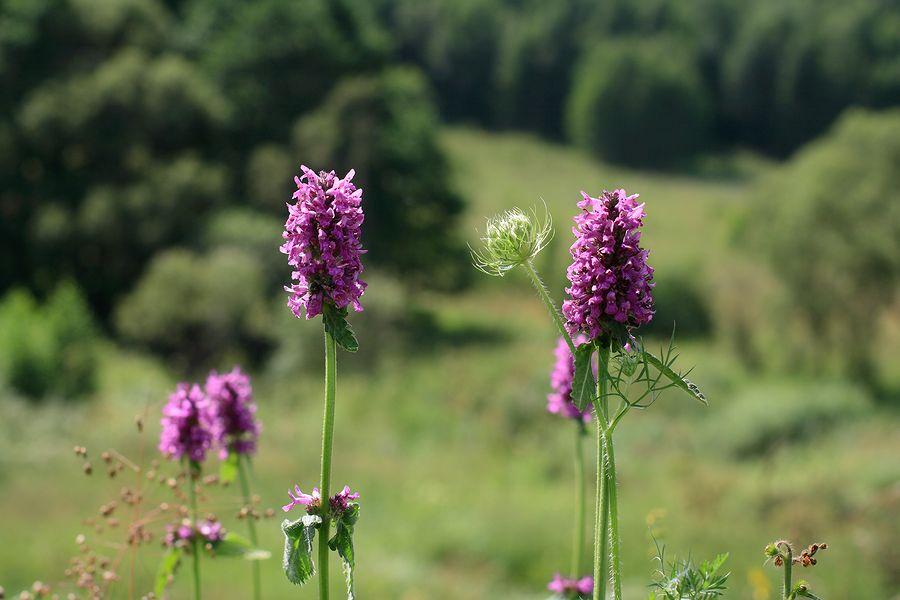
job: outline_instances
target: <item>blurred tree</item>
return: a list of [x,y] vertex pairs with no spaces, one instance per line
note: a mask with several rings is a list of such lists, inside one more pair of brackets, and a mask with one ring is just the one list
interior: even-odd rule
[[437,142],[438,123],[425,81],[416,69],[392,69],[377,75],[349,79],[341,83],[316,111],[299,120],[294,129],[294,153],[313,169],[334,168],[342,175],[352,167],[358,172],[354,182],[365,190],[363,204],[366,214],[363,241],[368,251],[366,261],[400,276],[408,282],[433,288],[449,288],[459,285],[469,271],[466,250],[456,235],[454,225],[463,205],[459,196],[451,189],[447,162]]
[[675,38],[612,38],[600,43],[582,58],[569,99],[566,117],[569,139],[607,160],[639,165],[664,165],[686,154],[703,148],[708,140],[710,121],[710,101],[699,74],[694,56]]
[[807,342],[802,351],[811,355],[814,369],[821,371],[839,368],[871,385],[877,383],[875,371],[879,316],[896,302],[900,288],[900,111],[873,113],[855,109],[844,115],[827,136],[803,149],[761,195],[764,199],[753,221],[752,247],[765,249],[772,268],[787,289],[793,310],[789,313],[802,320],[807,337],[796,340],[785,337],[781,343]]
[[193,0],[185,7],[187,32],[194,31],[192,41],[203,65],[226,93],[240,115],[240,129],[234,132],[240,145],[266,140],[286,140],[289,134],[289,125],[299,115],[319,105],[330,90],[345,76],[378,68],[387,61],[390,40],[381,29],[367,3],[353,0],[265,0],[249,1]]
[[725,56],[723,67],[724,103],[734,137],[770,151],[785,154],[822,131],[849,105],[888,106],[900,99],[900,15],[893,3],[867,0],[817,2],[810,0],[786,3],[774,0],[747,4],[746,16]]
[[494,102],[495,122],[501,126],[532,130],[551,137],[562,137],[564,104],[571,85],[572,71],[580,52],[580,37],[572,34],[580,30],[581,20],[592,3],[581,0],[566,2],[545,2],[538,0],[525,2],[516,18],[505,19],[495,77],[497,90]]
[[223,247],[202,255],[181,249],[166,250],[154,258],[135,290],[125,297],[117,309],[115,317],[117,330],[125,338],[142,346],[168,356],[188,372],[228,359],[259,363],[271,346],[267,326],[270,317],[269,294],[255,258],[249,253],[236,248]]
[[93,390],[95,382],[98,332],[89,308],[77,287],[70,283],[62,283],[41,306],[27,291],[15,290],[6,295],[0,304],[0,378],[17,391],[33,399],[40,399],[48,396],[75,398]]
[[437,0],[430,2],[415,0],[378,0],[379,13],[395,38],[396,54],[400,60],[415,63],[427,74],[433,88],[442,115],[451,120],[466,120],[489,126],[493,122],[496,103],[494,96],[495,73],[504,27],[514,16],[505,9],[502,1],[482,0]]
[[0,194],[3,229],[11,232],[0,240],[0,290],[16,283],[47,292],[61,276],[78,279],[93,306],[105,315],[119,293],[131,286],[145,262],[157,249],[188,239],[209,208],[224,199],[227,173],[211,159],[232,112],[219,91],[186,59],[168,50],[175,21],[165,7],[155,0],[98,1],[56,0],[31,3],[10,2],[4,5],[3,23],[13,23],[12,35],[0,36],[0,62],[4,84],[0,95],[9,108],[10,120],[0,119],[0,170],[6,183]]

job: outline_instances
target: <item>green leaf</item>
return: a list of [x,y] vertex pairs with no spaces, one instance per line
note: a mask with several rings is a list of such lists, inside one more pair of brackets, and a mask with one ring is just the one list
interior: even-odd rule
[[694,398],[706,405],[708,405],[707,399],[697,386],[685,377],[675,371],[661,360],[649,352],[644,351],[644,357],[646,361],[654,367],[676,386]]
[[227,532],[224,538],[214,545],[214,551],[216,556],[235,556],[243,558],[246,560],[264,560],[270,558],[271,554],[269,551],[255,547],[250,541],[243,537],[232,532]]
[[238,462],[240,458],[240,455],[234,452],[229,452],[227,458],[220,463],[219,476],[219,481],[225,485],[234,481],[238,474],[239,467]]
[[346,351],[351,352],[356,352],[359,348],[359,344],[347,320],[348,311],[347,308],[339,309],[329,303],[324,303],[322,308],[325,329],[334,339],[337,344]]
[[348,600],[355,600],[354,579],[355,557],[352,538],[354,527],[359,515],[359,504],[348,504],[347,510],[336,520],[336,533],[329,541],[329,546],[332,550],[336,550],[341,558],[347,586]]
[[285,519],[282,523],[282,529],[285,536],[285,546],[283,562],[283,567],[288,580],[295,584],[301,585],[307,582],[316,571],[312,559],[312,545],[316,530],[316,526],[322,522],[321,517],[314,515],[305,515],[299,519],[292,522]]
[[164,556],[157,573],[154,591],[157,598],[162,598],[166,589],[174,575],[180,563],[183,552],[182,548],[172,547]]
[[592,362],[593,353],[595,349],[593,343],[588,342],[577,346],[574,357],[574,362],[575,368],[572,386],[571,397],[578,410],[584,411],[586,407],[591,401],[595,393],[596,387],[596,383],[593,375]]

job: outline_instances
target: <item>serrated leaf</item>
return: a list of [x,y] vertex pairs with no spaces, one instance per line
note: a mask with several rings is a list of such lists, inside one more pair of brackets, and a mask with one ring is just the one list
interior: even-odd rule
[[233,556],[240,557],[246,560],[264,560],[270,558],[271,554],[269,551],[255,547],[250,541],[243,537],[232,532],[227,532],[225,537],[214,545],[214,551],[216,556],[221,556],[226,557]]
[[165,590],[173,577],[180,563],[184,551],[180,548],[172,547],[164,556],[157,573],[154,590],[156,597],[161,598],[164,596]]
[[219,481],[224,484],[228,484],[234,481],[238,474],[239,469],[238,460],[240,459],[240,455],[235,452],[229,452],[226,459],[220,463],[219,476]]
[[704,395],[696,385],[685,377],[676,372],[651,353],[644,351],[645,360],[671,381],[674,385],[704,404],[708,406],[708,401]]
[[595,347],[592,343],[585,343],[576,347],[574,358],[574,364],[575,368],[572,385],[571,398],[578,410],[584,411],[586,407],[591,401],[595,393],[596,387],[592,366],[592,358]]
[[341,558],[347,586],[348,600],[354,600],[355,596],[354,587],[354,579],[355,557],[352,537],[354,527],[359,515],[359,504],[349,504],[347,509],[336,521],[336,533],[329,541],[329,547],[337,552]]
[[285,536],[285,547],[283,561],[283,567],[288,580],[297,585],[301,585],[307,582],[315,573],[315,568],[312,558],[312,547],[317,525],[322,522],[320,517],[313,515],[305,515],[299,519],[292,522],[285,519],[282,523],[282,529]]
[[333,338],[338,345],[346,351],[351,352],[356,352],[359,348],[359,344],[351,328],[347,319],[348,312],[346,308],[340,309],[326,302],[323,306],[323,316],[325,329]]

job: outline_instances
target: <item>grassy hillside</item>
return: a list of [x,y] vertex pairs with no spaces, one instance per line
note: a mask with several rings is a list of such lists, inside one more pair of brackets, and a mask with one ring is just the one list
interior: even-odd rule
[[[411,343],[394,343],[390,331],[365,336],[366,313],[355,315],[364,347],[379,348],[373,355],[340,355],[334,479],[362,492],[362,516],[358,527],[359,591],[362,598],[411,600],[540,599],[554,570],[567,568],[571,526],[571,426],[544,412],[555,336],[542,308],[523,280],[514,274],[509,282],[481,278],[464,296],[419,298],[435,313],[427,333]],[[706,339],[683,344],[682,366],[696,365],[695,378],[713,402],[707,410],[673,393],[647,412],[630,415],[617,434],[626,598],[643,598],[653,568],[650,530],[676,552],[703,558],[728,550],[732,574],[730,599],[774,599],[777,571],[763,566],[762,547],[774,538],[787,537],[802,543],[826,540],[831,546],[816,569],[802,574],[833,598],[885,599],[897,584],[896,515],[900,466],[884,458],[900,452],[895,418],[872,406],[865,394],[842,382],[764,381],[743,371],[731,357]],[[78,533],[98,537],[81,521],[119,491],[122,481],[83,475],[71,446],[86,445],[93,456],[110,445],[137,459],[141,451],[132,423],[137,413],[155,415],[175,380],[154,360],[109,347],[104,354],[101,390],[89,405],[28,407],[7,393],[0,404],[0,551],[0,583],[10,593],[36,580],[59,581]],[[445,134],[460,189],[471,202],[464,221],[470,241],[485,216],[513,205],[527,207],[545,200],[557,225],[557,236],[545,259],[544,272],[559,297],[569,241],[569,223],[579,191],[622,186],[646,199],[649,213],[644,239],[656,268],[704,271],[726,253],[730,218],[749,199],[747,179],[723,182],[622,170],[593,162],[576,152],[520,136],[453,130]],[[312,359],[308,369],[280,368],[253,374],[264,432],[254,473],[263,506],[279,508],[293,482],[309,489],[317,480],[322,382],[320,359]],[[280,573],[280,516],[262,523],[263,543],[275,556],[263,566],[266,598],[315,598],[315,588],[293,589]],[[249,594],[249,570],[221,559],[203,566],[208,598],[246,598]],[[239,505],[235,490],[225,488],[206,505],[241,530],[230,514]],[[140,590],[150,586],[161,551],[144,552],[135,567]],[[286,320],[313,357],[320,351],[315,324]],[[155,448],[156,416],[150,416],[145,443],[148,454]],[[189,598],[189,577],[180,577],[172,598]],[[127,568],[116,597],[127,598]]]

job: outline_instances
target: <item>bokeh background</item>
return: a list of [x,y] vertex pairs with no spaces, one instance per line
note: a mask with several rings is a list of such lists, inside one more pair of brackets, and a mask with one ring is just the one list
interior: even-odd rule
[[[571,426],[544,412],[556,334],[524,277],[490,279],[471,269],[465,242],[476,243],[484,217],[513,206],[549,206],[557,234],[538,262],[556,297],[561,302],[578,191],[623,187],[647,201],[645,242],[656,272],[657,316],[643,335],[663,343],[676,325],[681,359],[712,402],[706,409],[673,393],[625,421],[618,434],[626,598],[644,598],[654,567],[651,533],[680,555],[706,558],[729,551],[730,599],[775,599],[779,572],[763,564],[762,547],[776,538],[830,543],[817,568],[803,572],[825,599],[900,598],[900,417],[900,4],[893,0],[602,0],[257,0],[2,0],[0,14],[0,583],[10,594],[38,580],[60,582],[79,533],[113,542],[117,531],[95,532],[83,522],[122,485],[99,470],[86,477],[71,447],[84,444],[94,457],[107,446],[148,461],[155,447],[159,409],[176,382],[240,364],[252,374],[264,428],[254,475],[263,506],[279,508],[291,483],[310,487],[317,480],[323,362],[320,323],[295,320],[284,305],[289,268],[277,247],[298,164],[356,174],[365,191],[366,311],[351,317],[363,349],[356,355],[340,354],[334,479],[362,491],[364,507],[357,534],[360,596],[381,599],[542,599],[552,571],[567,569],[572,521]],[[292,588],[281,575],[278,520],[262,521],[263,544],[276,555],[264,565],[266,598],[315,598],[314,588]],[[204,569],[209,598],[249,598],[248,571],[222,559]],[[152,547],[136,559],[137,588],[150,589],[162,550]],[[225,490],[208,505],[230,520],[236,492]],[[191,586],[183,576],[171,597],[188,598]],[[111,597],[128,598],[124,580]],[[144,437],[132,424],[145,414]]]

